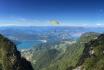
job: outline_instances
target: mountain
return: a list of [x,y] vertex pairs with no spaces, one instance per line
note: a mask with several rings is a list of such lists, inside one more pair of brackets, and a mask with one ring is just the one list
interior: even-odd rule
[[[28,51],[29,50],[25,51],[24,49],[24,52],[28,52],[29,53],[28,55],[31,55],[32,53],[32,56],[30,60],[32,64],[32,65],[34,68],[34,70],[71,70],[75,68],[77,67],[75,66],[77,66],[82,55],[85,48],[85,43],[88,43],[89,41],[97,39],[97,37],[101,34],[93,32],[87,32],[89,33],[84,33],[80,38],[75,41],[67,41],[66,43],[66,41],[62,43],[56,44],[54,45],[45,43],[40,45],[40,46],[32,48],[30,52],[30,50]],[[28,57],[27,54],[26,53],[22,56]]]
[[70,43],[68,46],[64,54],[58,59],[56,59],[58,60],[53,63],[49,65],[50,66],[45,69],[47,70],[53,70],[51,69],[58,70],[72,70],[77,64],[83,52],[85,45],[85,43],[89,42],[89,41],[94,39],[99,36],[99,34],[94,32],[90,32],[83,34],[76,42],[76,43],[70,45]]
[[85,44],[85,47],[83,51],[83,54],[82,54],[78,63],[78,66],[80,66],[81,70],[104,70],[104,34],[100,34],[102,35],[98,36],[98,38],[94,40],[92,40]]
[[33,69],[30,62],[25,59],[26,58],[21,57],[21,55],[19,51],[17,49],[15,44],[7,38],[2,35],[0,35],[0,70],[33,70]]
[[[77,28],[76,27],[74,31],[73,29],[75,28],[58,27],[59,28],[55,27],[49,28],[44,27],[39,30],[40,27],[36,27],[38,28],[27,28],[29,29],[23,28],[19,28],[21,29],[16,28],[8,28],[5,31],[5,28],[3,28],[0,32],[1,32],[6,36],[10,36],[7,38],[2,35],[0,35],[0,70],[38,70],[79,70],[77,69],[84,70],[98,70],[96,69],[102,70],[104,69],[103,54],[104,53],[103,50],[104,50],[103,46],[104,34],[97,33],[93,32],[87,32],[86,28]],[[21,50],[21,53],[17,50],[16,46],[20,45],[22,43],[22,45],[25,46],[25,49],[18,49]],[[74,39],[73,40],[73,35],[77,36],[76,35],[75,33],[78,33],[76,34],[81,37]],[[26,48],[26,46],[31,47],[28,45],[29,43],[29,42],[33,44],[32,46],[34,46],[31,48]],[[42,41],[40,42],[42,43],[37,43],[36,40]],[[87,28],[89,31],[93,30]],[[7,30],[8,29],[9,33],[8,34]],[[51,28],[53,30],[50,30]],[[92,52],[93,54],[93,55],[91,54]],[[16,30],[18,29],[18,31]],[[49,30],[47,30],[48,28]],[[21,39],[20,37],[21,35]],[[22,40],[22,42],[20,41]],[[26,44],[27,42],[28,44]],[[21,54],[22,52],[22,56]],[[98,30],[99,32],[99,29]],[[84,33],[85,32],[87,33]],[[82,34],[83,33],[85,34]],[[12,40],[9,40],[10,39]]]
[[33,45],[38,43],[36,42],[41,43],[43,43],[43,41],[51,43],[49,42],[53,43],[51,44],[58,43],[62,42],[66,40],[68,41],[70,40],[79,38],[83,33],[88,32],[103,32],[104,30],[104,28],[98,27],[100,28],[94,27],[82,27],[66,26],[38,26],[30,27],[26,27],[20,26],[22,27],[14,26],[12,27],[0,27],[0,34],[2,34],[7,37],[11,40],[15,42],[17,46],[17,48],[29,48],[33,46],[35,46]]

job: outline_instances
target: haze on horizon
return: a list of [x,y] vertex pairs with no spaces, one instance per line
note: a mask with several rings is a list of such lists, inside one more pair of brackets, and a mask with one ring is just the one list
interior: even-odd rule
[[0,0],[0,26],[51,26],[51,24],[49,24],[50,20],[56,20],[60,22],[59,26],[83,26],[100,27],[98,26],[104,27],[104,1],[102,0]]

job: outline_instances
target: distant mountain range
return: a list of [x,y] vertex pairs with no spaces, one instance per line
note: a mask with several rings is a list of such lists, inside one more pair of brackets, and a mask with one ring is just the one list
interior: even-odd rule
[[[29,27],[20,27],[16,26],[18,27],[0,27],[0,33],[7,37],[13,41],[17,44],[19,48],[28,48],[44,42],[48,42],[53,43],[51,42],[55,43],[59,43],[63,41],[72,40],[79,38],[83,33],[88,32],[100,32],[100,33],[104,31],[104,28],[100,28],[94,27],[90,28],[92,27],[76,27],[60,26],[45,26]],[[35,42],[37,43],[34,43]]]

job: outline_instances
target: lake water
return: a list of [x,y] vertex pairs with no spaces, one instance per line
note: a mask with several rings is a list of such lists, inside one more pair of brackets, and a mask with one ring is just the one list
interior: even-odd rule
[[24,40],[26,41],[21,41],[20,44],[17,45],[18,49],[25,48],[29,48],[33,47],[38,46],[41,44],[41,41],[32,40],[34,41],[30,40]]

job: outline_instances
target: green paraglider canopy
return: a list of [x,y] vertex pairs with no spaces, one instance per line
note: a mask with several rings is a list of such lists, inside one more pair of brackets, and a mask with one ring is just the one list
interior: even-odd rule
[[51,20],[49,23],[54,26],[56,26],[60,24],[57,20]]

